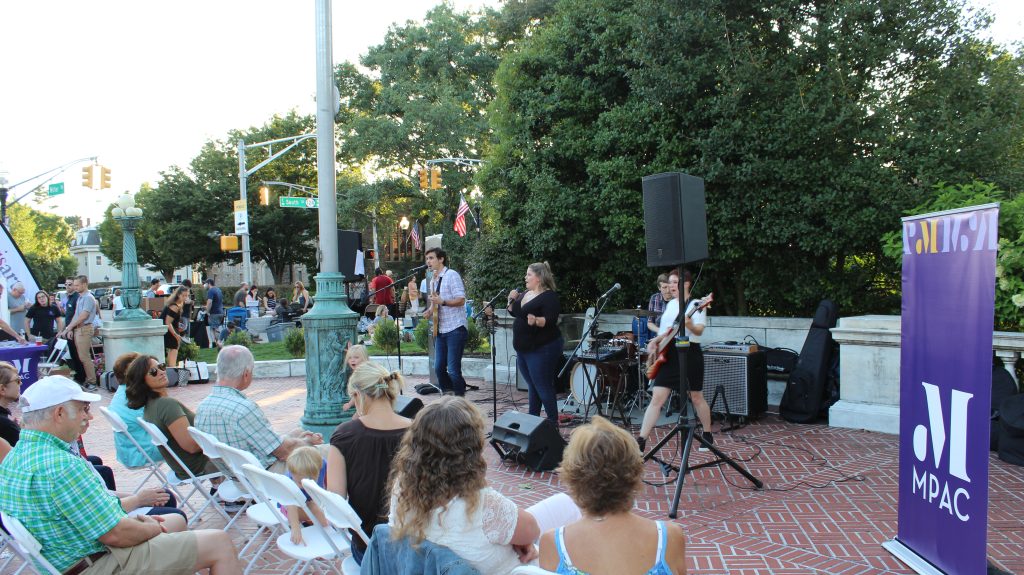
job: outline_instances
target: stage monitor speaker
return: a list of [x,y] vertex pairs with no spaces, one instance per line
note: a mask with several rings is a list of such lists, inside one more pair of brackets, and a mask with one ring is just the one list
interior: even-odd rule
[[561,461],[565,443],[554,424],[547,419],[510,410],[504,414],[495,422],[492,433],[491,444],[503,460],[512,459],[523,463],[535,471],[549,471],[555,469]]
[[[765,412],[767,405],[767,384],[766,355],[763,350],[752,353],[704,353],[705,372],[703,394],[714,413],[725,414],[727,403],[729,415],[748,418],[758,417]],[[715,394],[720,385],[723,389],[716,400]]]
[[660,267],[684,264],[707,259],[708,249],[704,181],[700,178],[677,172],[645,176],[642,181],[647,263],[648,267]]
[[361,232],[349,230],[344,230],[338,229],[338,258],[339,272],[343,274],[347,280],[355,277],[355,265],[357,256],[357,252],[362,250]]
[[411,396],[401,395],[397,397],[393,408],[395,413],[405,418],[413,419],[416,415],[424,406],[422,400]]

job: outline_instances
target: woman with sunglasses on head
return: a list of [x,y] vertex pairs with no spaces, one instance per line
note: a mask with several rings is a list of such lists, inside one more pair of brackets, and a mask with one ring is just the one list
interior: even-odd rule
[[[216,470],[199,446],[187,431],[187,427],[194,425],[195,413],[178,400],[168,396],[168,380],[166,374],[166,365],[159,362],[154,356],[141,355],[129,365],[126,375],[126,394],[128,407],[132,409],[143,408],[143,419],[155,425],[168,438],[168,446],[195,476],[199,476]],[[188,477],[170,454],[162,453],[166,462],[179,478]]]

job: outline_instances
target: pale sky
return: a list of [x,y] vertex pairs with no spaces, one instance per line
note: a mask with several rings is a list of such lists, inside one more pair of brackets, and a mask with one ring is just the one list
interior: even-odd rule
[[[310,0],[181,0],[161,3],[135,0],[82,1],[78,0],[0,1],[0,174],[13,184],[79,158],[94,156],[112,171],[113,190],[101,192],[81,188],[81,163],[52,180],[65,183],[65,194],[35,207],[64,215],[77,214],[95,221],[115,196],[126,190],[136,191],[143,182],[157,182],[159,172],[173,165],[186,166],[207,139],[223,139],[229,130],[261,125],[273,115],[295,108],[301,113],[314,115],[315,73],[314,1]],[[333,61],[355,60],[371,46],[379,44],[391,24],[421,19],[436,2],[429,0],[377,0],[370,2],[333,2]],[[1022,0],[974,0],[977,5],[990,6],[997,17],[992,35],[1003,43],[1021,39],[1024,11]],[[456,10],[499,4],[499,0],[452,0]],[[12,199],[30,190],[30,183],[12,190]]]

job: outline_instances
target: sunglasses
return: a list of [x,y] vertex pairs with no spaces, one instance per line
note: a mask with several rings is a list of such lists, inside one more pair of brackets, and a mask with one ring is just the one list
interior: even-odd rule
[[161,363],[156,366],[148,371],[149,376],[156,376],[160,372],[165,372],[167,367],[166,363]]

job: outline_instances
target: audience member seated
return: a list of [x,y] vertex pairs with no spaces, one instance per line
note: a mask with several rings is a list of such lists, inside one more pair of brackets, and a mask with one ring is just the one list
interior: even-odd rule
[[123,420],[128,430],[128,434],[114,433],[114,440],[117,460],[129,468],[141,467],[147,463],[146,459],[138,450],[127,435],[131,436],[145,451],[153,461],[160,461],[163,457],[152,443],[147,433],[137,422],[137,418],[143,416],[143,408],[134,409],[128,408],[126,393],[127,370],[132,361],[136,359],[139,354],[135,352],[128,352],[118,357],[114,364],[113,369],[114,376],[119,384],[110,402],[109,409]]
[[[403,436],[413,421],[394,413],[394,403],[405,382],[399,372],[390,372],[377,363],[365,362],[357,365],[348,381],[348,392],[356,408],[356,414],[353,419],[338,426],[331,436],[328,459],[327,488],[346,497],[360,518],[363,531],[370,535],[376,525],[387,521],[387,482],[393,460]],[[365,551],[365,544],[360,538],[353,536],[353,556],[359,564]],[[359,357],[355,352],[360,346],[354,346],[347,354],[348,359]]]
[[367,329],[368,336],[372,339],[376,327],[388,321],[393,321],[393,318],[389,314],[388,306],[383,305],[378,305],[375,312],[375,318]]
[[24,427],[18,443],[0,465],[0,510],[19,519],[41,544],[42,554],[59,572],[67,574],[134,573],[191,574],[208,568],[211,572],[237,574],[242,572],[235,548],[228,534],[220,530],[185,531],[185,520],[179,516],[127,516],[117,498],[108,493],[87,462],[69,452],[68,445],[80,435],[92,417],[91,404],[100,400],[101,395],[85,392],[71,380],[61,376],[47,376],[29,387],[20,399]]
[[484,421],[478,408],[463,397],[447,396],[421,410],[404,436],[393,466],[390,524],[393,537],[397,540],[407,536],[414,546],[424,540],[453,549],[483,574],[505,575],[521,564],[532,560],[538,555],[534,544],[541,532],[534,517],[511,501],[486,485]]
[[[315,482],[320,488],[326,488],[326,461],[315,447],[309,446],[302,446],[293,450],[287,459],[287,467],[286,476],[292,479],[305,497],[307,506],[321,526],[330,525],[323,511],[309,495],[302,484],[302,479],[309,479]],[[290,538],[295,545],[304,545],[301,528],[312,524],[312,519],[298,506],[289,505],[283,510],[289,522]]]
[[[126,374],[126,390],[127,404],[130,409],[143,409],[143,418],[157,427],[168,439],[167,445],[189,470],[194,475],[198,476],[218,471],[186,429],[194,424],[195,414],[178,400],[168,396],[168,380],[166,374],[166,365],[149,355],[139,355],[130,365]],[[171,455],[162,451],[166,448],[161,447],[162,456],[178,478],[187,478],[188,475]]]
[[196,428],[211,434],[220,441],[233,447],[250,452],[269,470],[276,473],[284,473],[288,455],[297,447],[305,445],[317,445],[322,457],[326,458],[328,446],[323,445],[322,435],[301,429],[295,429],[283,436],[278,435],[259,406],[242,393],[253,381],[254,361],[251,351],[242,346],[233,345],[224,347],[217,356],[217,383],[213,386],[209,395],[199,405],[196,412]]
[[545,533],[540,541],[540,567],[565,575],[616,575],[624,573],[644,573],[648,575],[680,575],[685,573],[685,537],[681,526],[673,523],[647,519],[632,513],[636,495],[642,487],[643,461],[634,439],[629,433],[600,417],[595,417],[590,424],[580,427],[573,433],[559,470],[559,478],[582,511],[583,517],[578,521]]
[[20,434],[20,426],[14,418],[10,409],[19,400],[21,380],[19,371],[10,362],[0,361],[0,439],[4,440],[12,447],[17,444]]

